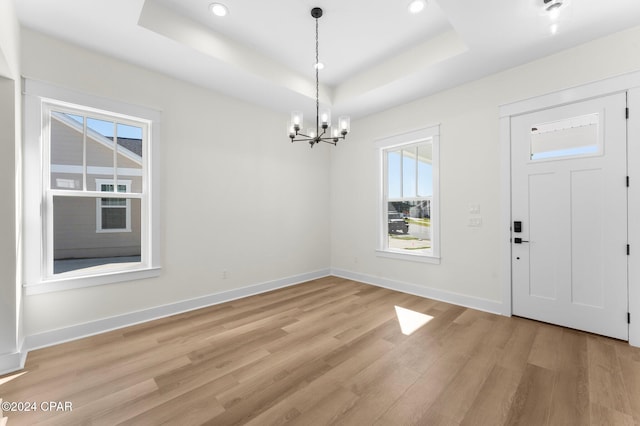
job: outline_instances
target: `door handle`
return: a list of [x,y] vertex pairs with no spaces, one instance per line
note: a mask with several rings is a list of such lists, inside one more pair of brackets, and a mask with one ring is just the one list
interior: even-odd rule
[[524,240],[521,238],[517,237],[513,239],[515,244],[530,243],[529,242],[528,240]]

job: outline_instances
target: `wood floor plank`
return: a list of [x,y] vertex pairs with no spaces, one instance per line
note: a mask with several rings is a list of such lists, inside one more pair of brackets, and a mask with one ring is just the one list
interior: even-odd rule
[[363,340],[361,345],[352,345],[347,351],[349,356],[337,358],[332,355],[339,350],[333,351],[331,355],[322,359],[332,367],[317,378],[312,379],[308,385],[300,388],[297,392],[290,397],[279,402],[247,423],[248,425],[283,424],[304,413],[309,411],[327,395],[337,391],[340,387],[344,387],[344,383],[377,360],[387,354],[392,345],[384,340]]
[[516,371],[523,371],[527,366],[527,362],[539,324],[520,318],[513,318],[514,323],[516,324],[511,335],[505,345],[501,355],[497,363],[506,368],[510,368]]
[[510,425],[544,425],[548,423],[551,404],[551,390],[553,386],[554,375],[552,371],[535,365],[528,364],[525,369],[519,385],[514,397],[506,423]]
[[[175,397],[168,401],[152,407],[146,411],[119,423],[125,425],[156,424],[200,424],[226,411],[212,396],[219,392],[223,388],[229,385],[227,377],[212,381],[200,387]],[[175,409],[180,406],[179,410]]]
[[528,358],[528,363],[542,367],[551,370],[556,370],[556,364],[558,360],[558,348],[562,338],[562,328],[555,326],[545,324],[541,324],[537,329]]
[[403,395],[374,423],[378,425],[403,424],[419,424],[420,420],[425,414],[438,396],[447,386],[469,359],[468,357],[455,354],[444,356],[441,357],[405,391]]
[[147,413],[157,410],[165,410],[175,403],[174,410],[179,413],[184,409],[177,407],[177,400],[184,395],[190,390],[196,390],[202,392],[218,392],[223,389],[233,386],[238,382],[230,375],[226,375],[213,380],[207,380],[205,385],[188,389],[178,388],[163,391],[159,390],[147,395],[132,398],[127,402],[117,406],[104,407],[102,411],[93,415],[91,419],[90,424],[97,426],[111,426],[131,421],[131,419],[139,419],[140,424],[145,424],[147,417]]
[[346,381],[343,386],[349,389],[353,394],[358,395],[357,404],[352,405],[334,420],[334,424],[345,425],[371,425],[396,402],[415,382],[420,375],[415,371],[400,365],[392,359],[388,358],[378,364],[373,364],[359,373],[350,380]]
[[[444,418],[455,421],[458,424],[464,420],[466,414],[472,406],[484,383],[495,365],[496,357],[496,349],[489,347],[479,347],[474,352],[465,365],[461,367],[457,374],[443,390],[420,421],[427,424],[431,423],[430,418]],[[487,324],[487,329],[491,326]]]
[[640,371],[640,362],[637,362],[629,360],[620,360],[621,362],[622,375],[625,388],[627,394],[634,397],[630,397],[630,406],[634,419],[637,424],[640,424],[640,396]]
[[604,425],[627,426],[634,426],[636,424],[631,416],[603,406],[596,403],[590,406],[591,422],[592,425]]
[[257,349],[244,353],[238,354],[229,362],[222,362],[218,359],[213,359],[209,362],[205,362],[196,364],[191,363],[185,364],[173,370],[154,376],[154,379],[158,386],[160,392],[166,393],[174,389],[180,389],[184,392],[197,388],[209,382],[230,374],[237,369],[243,366],[248,365],[269,356],[269,353],[263,349]]
[[49,413],[45,413],[49,418],[42,422],[37,422],[43,426],[54,425],[67,425],[75,422],[80,423],[90,423],[91,419],[109,416],[114,407],[120,407],[132,399],[137,398],[144,398],[157,390],[157,386],[152,378],[116,392],[94,398],[91,402],[75,407],[73,411],[65,412],[53,417]]
[[334,424],[341,418],[343,414],[353,407],[358,399],[358,396],[340,386],[336,391],[327,395],[321,400],[310,410],[291,420],[288,424],[292,425],[301,426],[329,425]]
[[590,336],[587,341],[587,348],[589,367],[589,380],[590,402],[613,411],[629,415],[632,414],[629,396],[625,387],[620,366],[614,346],[599,338]]
[[513,400],[515,394],[520,382],[523,373],[497,365],[494,365],[482,386],[478,391],[477,395],[468,411],[466,413],[460,424],[467,426],[489,426],[507,424],[506,422]]
[[[328,277],[31,352],[21,375],[0,376],[0,397],[7,401],[70,401],[74,406],[71,412],[4,412],[9,425],[201,425],[305,425],[320,424],[367,425],[611,425],[640,424],[640,350],[623,342],[516,317],[508,318],[335,277]],[[403,334],[396,307],[432,317],[411,334]]]
[[557,355],[554,383],[552,394],[552,403],[549,421],[550,424],[575,425],[586,425],[591,423],[589,405],[589,369],[587,351],[587,339],[585,334],[562,328],[562,336],[555,344],[554,351]]

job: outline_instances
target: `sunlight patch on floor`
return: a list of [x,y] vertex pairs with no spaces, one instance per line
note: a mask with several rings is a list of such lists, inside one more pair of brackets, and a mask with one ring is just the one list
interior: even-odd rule
[[27,373],[27,371],[23,371],[23,372],[0,378],[0,386],[11,381],[12,380],[17,378]]
[[404,335],[410,335],[417,330],[429,322],[433,317],[425,314],[408,309],[397,306],[395,306],[396,313],[401,330]]

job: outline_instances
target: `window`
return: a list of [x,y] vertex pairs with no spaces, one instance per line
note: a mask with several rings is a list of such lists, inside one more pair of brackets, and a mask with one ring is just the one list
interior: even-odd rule
[[[25,100],[25,168],[26,172],[25,185],[25,285],[29,294],[157,276],[159,272],[157,165],[152,163],[158,142],[158,113],[145,109],[67,92],[42,83],[27,80]],[[42,216],[31,213],[42,211]]]
[[[131,232],[131,200],[115,198],[100,198],[96,203],[96,223],[97,225],[96,232]],[[114,192],[114,184],[112,180],[96,179],[96,188],[102,192]],[[126,193],[130,192],[131,181],[119,181],[117,187],[117,192],[122,193]]]
[[437,262],[439,258],[438,185],[439,127],[436,126],[376,141],[379,152],[381,181],[380,196],[379,255],[414,260]]
[[539,124],[532,127],[530,135],[530,157],[532,161],[602,155],[602,137],[600,137],[599,114],[594,113],[547,123]]

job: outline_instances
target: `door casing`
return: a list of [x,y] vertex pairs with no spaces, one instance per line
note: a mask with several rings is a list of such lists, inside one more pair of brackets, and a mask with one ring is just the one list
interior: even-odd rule
[[629,345],[640,347],[640,224],[634,224],[633,218],[640,218],[640,145],[640,93],[640,71],[626,74],[520,101],[500,106],[499,111],[501,196],[500,239],[500,278],[502,290],[502,315],[512,316],[511,228],[512,219],[511,211],[511,117],[617,93],[628,92],[628,104],[630,115],[627,121],[628,157],[630,183],[629,194],[629,241],[631,248],[629,259],[629,311],[631,318],[629,326]]

